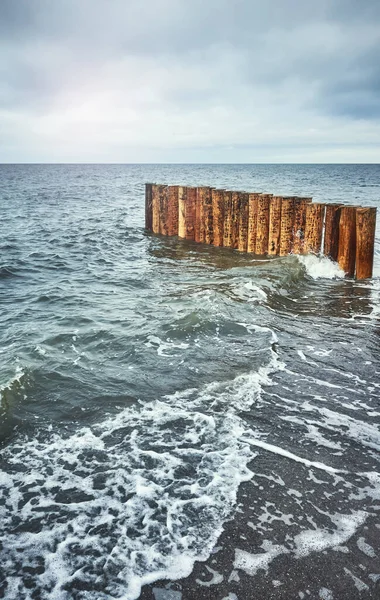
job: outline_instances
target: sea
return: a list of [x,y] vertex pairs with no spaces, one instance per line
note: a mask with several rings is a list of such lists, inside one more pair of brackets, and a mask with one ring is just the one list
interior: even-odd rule
[[231,189],[313,197],[315,201],[380,206],[380,165],[180,164],[2,164],[0,170],[0,597],[9,600],[98,600],[150,598],[157,600],[349,599],[380,598],[380,234],[377,229],[374,278],[363,281],[347,280],[337,264],[319,255],[266,258],[150,234],[144,228],[144,182],[213,186]]

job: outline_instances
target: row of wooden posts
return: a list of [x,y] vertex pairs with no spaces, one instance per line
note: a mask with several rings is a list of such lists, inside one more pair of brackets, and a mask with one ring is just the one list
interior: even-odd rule
[[145,227],[151,232],[167,236],[176,236],[197,242],[236,249],[242,252],[250,252],[256,255],[284,256],[290,254],[321,253],[337,261],[348,277],[364,279],[372,276],[374,252],[376,217],[376,208],[312,202],[312,198],[293,196],[276,196],[264,193],[251,193],[204,187],[152,184],[148,182],[145,186]]

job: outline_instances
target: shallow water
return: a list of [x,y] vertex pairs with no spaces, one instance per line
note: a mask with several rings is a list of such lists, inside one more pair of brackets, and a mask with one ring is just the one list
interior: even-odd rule
[[[336,264],[318,257],[259,259],[230,250],[202,246],[172,238],[154,237],[144,231],[144,181],[206,185],[288,194],[311,195],[316,200],[379,205],[380,165],[0,165],[0,395],[0,433],[3,440],[0,507],[2,587],[7,599],[137,598],[145,582],[189,576],[196,561],[208,559],[227,521],[236,517],[238,488],[248,480],[255,486],[248,525],[256,540],[235,547],[234,571],[254,577],[284,555],[295,561],[307,555],[341,547],[380,510],[379,296],[380,246],[376,244],[375,278],[365,282],[346,281]],[[365,567],[359,571],[364,593],[371,593],[376,574]],[[363,556],[380,553],[364,532],[359,539]],[[345,576],[358,589],[351,566]],[[272,476],[271,490],[261,484]],[[259,471],[264,458],[268,471]]]

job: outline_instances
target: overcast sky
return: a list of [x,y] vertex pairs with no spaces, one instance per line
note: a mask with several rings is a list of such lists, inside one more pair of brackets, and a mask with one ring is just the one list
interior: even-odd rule
[[380,162],[380,0],[0,0],[0,162]]

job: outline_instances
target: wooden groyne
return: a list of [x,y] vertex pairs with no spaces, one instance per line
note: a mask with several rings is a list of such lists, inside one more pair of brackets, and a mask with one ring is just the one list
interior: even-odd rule
[[146,183],[145,188],[145,228],[156,234],[178,237],[196,242],[235,249],[242,252],[249,252],[256,255],[283,256],[290,254],[322,254],[337,262],[348,276],[363,279],[371,277],[373,270],[376,218],[376,208],[312,202],[312,198],[293,196],[275,196],[265,193],[251,193],[206,187],[195,187]]

